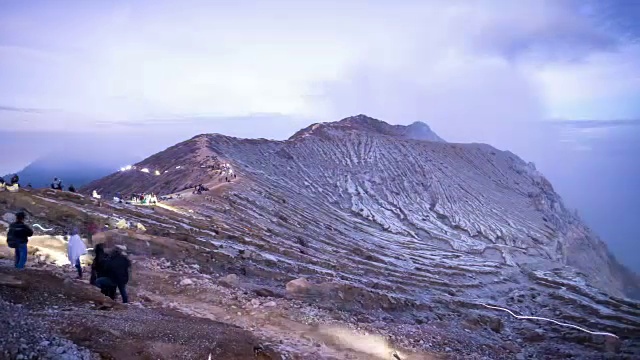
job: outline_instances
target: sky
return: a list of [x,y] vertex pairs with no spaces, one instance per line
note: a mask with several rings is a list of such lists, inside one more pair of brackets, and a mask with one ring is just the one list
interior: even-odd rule
[[[593,211],[593,218],[602,219],[595,207],[602,205],[640,215],[639,207],[622,203],[624,195],[603,196],[596,205],[595,194],[609,194],[603,189],[615,185],[615,176],[625,176],[622,168],[633,167],[632,147],[619,147],[617,141],[628,143],[625,132],[637,133],[638,126],[620,126],[614,121],[639,121],[640,113],[640,1],[632,0],[273,0],[111,0],[0,0],[0,151],[12,154],[0,161],[0,173],[16,171],[44,153],[78,151],[89,156],[145,156],[202,132],[217,132],[235,136],[283,139],[313,122],[332,121],[362,113],[396,124],[424,121],[444,139],[454,142],[486,142],[535,162],[582,212]],[[576,181],[597,191],[577,191]],[[612,232],[605,235],[627,239],[632,235]]]

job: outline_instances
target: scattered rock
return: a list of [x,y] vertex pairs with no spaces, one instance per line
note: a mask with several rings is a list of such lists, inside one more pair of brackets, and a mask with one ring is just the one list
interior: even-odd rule
[[277,306],[276,302],[272,301],[266,303],[265,302],[264,307],[273,307]]
[[180,284],[179,282],[180,286],[187,286],[192,285],[194,284],[193,280],[189,279],[190,278],[186,278],[182,280],[181,279]]
[[544,340],[545,339],[544,330],[540,329],[536,329],[532,330],[530,329],[526,329],[522,331],[522,333],[523,339],[527,342],[540,342]]
[[9,213],[5,213],[2,218],[3,220],[4,221],[10,224],[14,222],[15,222],[15,214],[11,213],[7,212]]
[[503,323],[501,319],[497,317],[489,317],[487,320],[488,326],[491,330],[497,333],[501,333],[504,327]]
[[311,286],[311,284],[304,278],[300,278],[290,281],[286,284],[286,290],[288,294],[300,294],[308,292]]
[[297,236],[296,239],[298,244],[304,247],[307,247],[308,245],[307,241],[301,236]]
[[10,275],[6,275],[2,274],[1,276],[0,274],[0,285],[14,287],[19,287],[23,285],[23,282]]
[[257,296],[264,297],[277,297],[277,294],[273,291],[269,289],[265,288],[262,288],[254,290],[254,292]]
[[227,287],[232,287],[236,286],[239,282],[239,277],[235,274],[230,274],[226,276],[219,279],[220,285]]

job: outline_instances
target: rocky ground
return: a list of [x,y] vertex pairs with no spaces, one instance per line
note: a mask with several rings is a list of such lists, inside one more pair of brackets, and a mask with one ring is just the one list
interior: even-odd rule
[[0,339],[2,354],[6,359],[183,359],[207,358],[210,353],[213,359],[515,359],[539,358],[527,353],[527,343],[539,341],[546,335],[534,331],[527,336],[510,342],[480,341],[473,335],[504,330],[505,325],[499,317],[489,320],[470,315],[458,330],[445,322],[414,319],[409,322],[391,314],[342,311],[329,304],[319,304],[312,301],[292,299],[291,295],[307,291],[313,285],[302,279],[289,282],[284,289],[262,286],[241,275],[210,272],[195,264],[188,264],[180,260],[131,255],[134,265],[134,273],[130,288],[131,304],[123,305],[106,298],[84,280],[75,280],[72,267],[55,265],[47,260],[40,261],[39,249],[32,256],[39,260],[23,271],[12,269],[9,259],[0,263],[0,298],[2,302],[2,326],[9,330],[9,336]]
[[[114,217],[144,223],[147,231],[111,230],[95,236],[93,242],[103,242],[109,247],[124,246],[133,262],[133,276],[129,287],[132,304],[123,305],[105,298],[86,281],[76,280],[74,271],[65,260],[66,247],[63,237],[48,236],[41,231],[31,239],[28,268],[20,272],[12,268],[11,253],[0,237],[0,332],[9,336],[0,336],[0,359],[200,359],[285,359],[545,359],[568,358],[595,359],[634,359],[637,313],[632,303],[615,303],[630,328],[621,342],[550,324],[515,319],[503,312],[483,311],[479,306],[461,300],[455,291],[421,304],[410,303],[371,282],[364,289],[324,276],[301,276],[279,259],[274,259],[247,245],[249,240],[232,234],[228,229],[212,226],[205,229],[197,216],[186,217],[169,209],[122,207],[106,204],[100,206],[85,198],[63,193],[23,193],[0,196],[0,211],[21,207],[28,210],[30,224],[38,222],[48,228],[60,229],[89,218],[110,223]],[[545,297],[536,292],[510,290],[511,297],[504,302],[525,312],[529,303],[544,304]],[[581,306],[577,301],[563,309],[549,308],[557,318]],[[211,236],[213,240],[203,241],[204,236]],[[369,270],[369,277],[380,275]],[[556,294],[566,296],[561,288]]]

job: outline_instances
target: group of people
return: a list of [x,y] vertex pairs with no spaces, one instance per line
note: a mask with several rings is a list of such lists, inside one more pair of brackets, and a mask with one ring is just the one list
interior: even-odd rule
[[194,194],[202,194],[202,192],[207,191],[209,191],[209,188],[205,187],[203,184],[199,184],[194,187],[193,195]]
[[19,176],[15,173],[11,178],[9,182],[7,183],[3,177],[0,177],[0,191],[4,191],[5,190],[17,192],[19,188]]
[[[105,251],[104,244],[100,243],[95,246],[94,251],[95,256],[91,266],[91,272],[90,283],[100,288],[102,293],[115,301],[117,289],[120,293],[123,303],[128,303],[128,297],[126,286],[130,278],[131,262],[121,248],[116,246],[111,252]],[[26,212],[20,211],[15,214],[15,221],[10,224],[7,234],[7,245],[15,251],[15,267],[22,270],[25,266],[27,261],[27,246],[29,239],[35,233],[25,222]],[[68,258],[72,266],[76,268],[79,280],[83,277],[83,270],[80,258],[89,252],[80,235],[77,228],[72,228],[68,242]],[[95,229],[95,226],[89,230],[90,235]]]
[[[62,183],[62,180],[56,177],[53,180],[52,184],[51,182],[51,189],[58,190],[64,190],[64,187]],[[76,191],[76,189],[72,183],[68,188],[68,191],[71,192],[75,193]]]
[[158,199],[156,194],[152,193],[151,194],[143,193],[141,194],[132,194],[130,202],[133,204],[150,205],[154,205],[158,203]]

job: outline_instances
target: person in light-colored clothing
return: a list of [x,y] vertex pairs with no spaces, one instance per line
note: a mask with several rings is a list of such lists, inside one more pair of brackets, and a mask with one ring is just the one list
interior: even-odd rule
[[68,244],[68,256],[70,263],[76,267],[78,274],[78,279],[82,278],[82,267],[80,261],[81,256],[87,253],[87,249],[86,246],[78,234],[78,229],[74,228],[71,233]]

